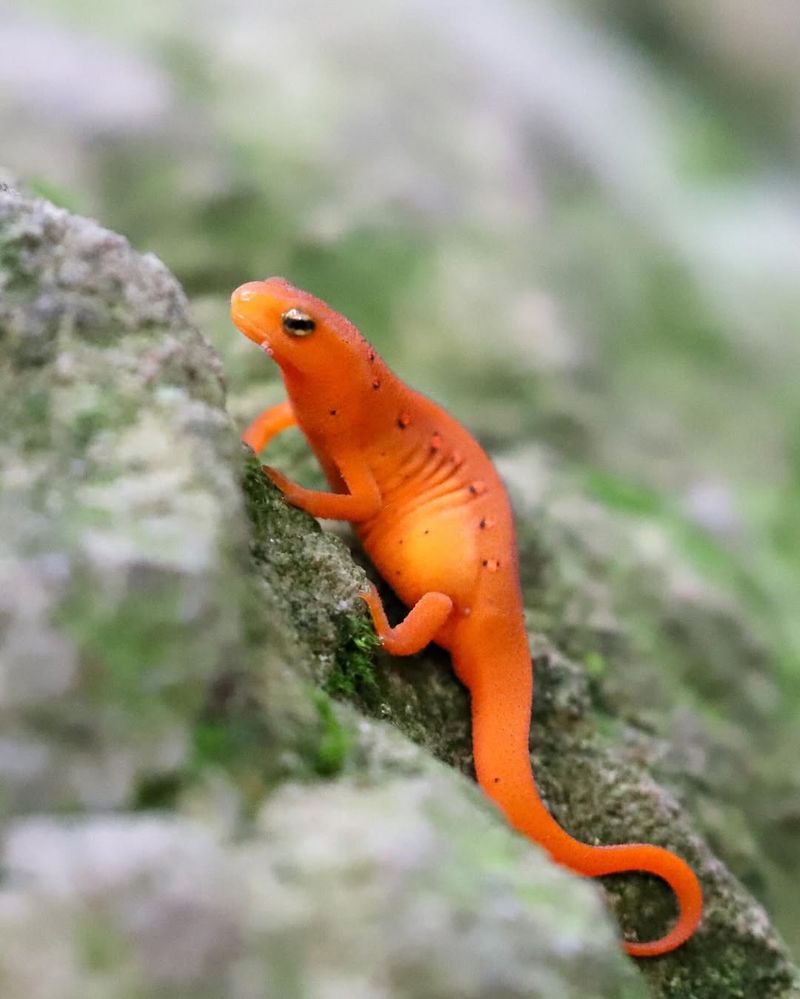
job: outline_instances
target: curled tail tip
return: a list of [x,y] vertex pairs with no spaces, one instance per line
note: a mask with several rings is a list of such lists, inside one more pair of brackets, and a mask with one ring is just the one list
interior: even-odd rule
[[655,941],[639,943],[624,941],[622,945],[624,951],[630,956],[638,958],[644,958],[657,957],[668,954],[683,945],[694,933],[697,924],[690,926],[685,929],[681,928],[680,923],[669,933]]
[[668,933],[655,941],[636,943],[624,941],[622,945],[625,952],[632,957],[645,958],[662,956],[675,950],[684,944],[695,932],[701,919],[703,906],[702,891],[699,883],[692,872],[693,884],[685,886],[684,891],[676,891],[681,913],[676,923]]

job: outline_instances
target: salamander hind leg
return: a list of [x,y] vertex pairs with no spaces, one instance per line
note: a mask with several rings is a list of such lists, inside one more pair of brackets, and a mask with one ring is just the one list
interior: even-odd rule
[[433,591],[425,593],[414,605],[402,622],[393,627],[390,626],[380,597],[374,585],[370,584],[369,590],[358,594],[367,604],[377,633],[385,650],[395,656],[411,655],[421,650],[432,641],[443,626],[452,612],[453,604],[451,598],[442,593]]

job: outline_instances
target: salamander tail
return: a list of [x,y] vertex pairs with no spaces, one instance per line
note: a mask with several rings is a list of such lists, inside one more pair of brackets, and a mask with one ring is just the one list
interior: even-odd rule
[[478,780],[485,793],[500,806],[512,826],[548,851],[555,862],[585,876],[598,876],[637,871],[650,873],[663,879],[674,890],[679,906],[679,917],[670,931],[657,940],[643,943],[623,942],[624,951],[635,957],[653,957],[668,953],[683,944],[694,932],[701,918],[703,903],[701,885],[687,863],[668,850],[654,845],[633,843],[609,846],[598,846],[582,843],[564,830],[550,814],[540,796],[532,773],[528,745],[531,702],[531,667],[525,642],[524,655],[522,648],[502,659],[488,674],[475,669],[480,657],[462,653],[459,663],[459,673],[471,689],[474,755]]

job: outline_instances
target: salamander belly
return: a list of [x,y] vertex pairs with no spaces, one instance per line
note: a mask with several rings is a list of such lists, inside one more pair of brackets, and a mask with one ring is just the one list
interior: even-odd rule
[[366,551],[381,575],[407,606],[413,605],[425,592],[440,591],[451,597],[457,607],[466,607],[474,590],[479,564],[479,554],[474,531],[465,520],[465,507],[459,506],[432,511],[426,504],[400,515],[387,510],[359,532]]

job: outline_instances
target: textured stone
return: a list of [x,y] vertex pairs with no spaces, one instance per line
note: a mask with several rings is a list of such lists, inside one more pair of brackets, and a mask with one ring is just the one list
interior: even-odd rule
[[4,843],[5,886],[0,890],[0,981],[7,996],[52,999],[197,996],[242,999],[295,996],[311,999],[462,997],[466,999],[590,999],[611,996],[630,999],[646,994],[634,971],[615,950],[612,931],[595,891],[558,870],[497,822],[479,800],[445,773],[423,779],[396,779],[372,788],[345,781],[325,787],[287,786],[264,806],[252,834],[235,842],[221,840],[196,824],[173,818],[116,817],[69,821],[22,820],[9,826]]
[[0,192],[0,412],[2,416],[0,519],[0,746],[4,809],[120,805],[131,798],[140,779],[173,769],[188,753],[190,707],[202,702],[205,684],[242,642],[241,601],[235,573],[245,553],[242,507],[233,461],[237,449],[224,411],[221,367],[212,351],[190,321],[181,289],[156,257],[136,255],[121,237],[41,201],[28,201]]

